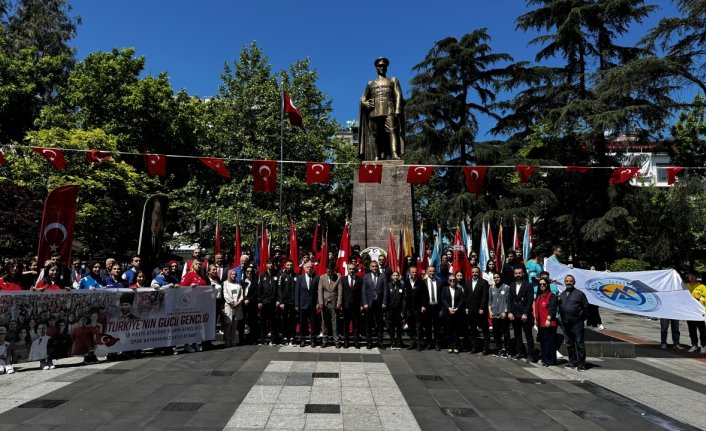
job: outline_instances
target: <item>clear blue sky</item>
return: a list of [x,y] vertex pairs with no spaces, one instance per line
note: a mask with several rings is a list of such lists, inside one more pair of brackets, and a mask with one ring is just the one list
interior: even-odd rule
[[[508,52],[517,60],[532,60],[537,48],[526,46],[533,35],[515,31],[515,19],[526,11],[523,0],[467,1],[357,1],[353,2],[323,1],[262,1],[258,2],[202,0],[198,1],[176,0],[72,0],[73,12],[84,20],[73,42],[80,58],[94,51],[134,46],[137,54],[147,57],[146,72],[153,75],[166,71],[175,90],[185,88],[189,94],[205,97],[216,94],[224,62],[233,62],[243,47],[255,40],[268,56],[274,72],[286,68],[297,59],[309,57],[320,77],[318,85],[333,101],[334,117],[342,124],[357,117],[357,103],[366,82],[374,76],[373,59],[386,55],[391,61],[388,74],[399,78],[407,95],[413,66],[422,60],[434,42],[447,36],[460,36],[477,28],[487,26],[495,52]],[[663,8],[645,24],[649,28],[662,16],[675,16],[674,5],[667,0],[653,1]],[[646,29],[644,25],[631,32],[627,40],[639,39]],[[491,121],[481,121],[481,137],[492,125]]]

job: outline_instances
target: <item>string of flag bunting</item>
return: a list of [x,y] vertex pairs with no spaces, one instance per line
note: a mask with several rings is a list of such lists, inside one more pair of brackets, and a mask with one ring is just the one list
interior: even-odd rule
[[[255,191],[275,194],[277,183],[277,164],[306,164],[306,184],[329,184],[331,165],[358,165],[358,178],[360,183],[381,183],[384,164],[373,162],[350,163],[283,160],[265,160],[225,157],[188,156],[184,155],[141,153],[92,149],[54,148],[14,145],[7,145],[0,149],[0,166],[8,163],[5,154],[6,149],[30,150],[43,157],[58,170],[66,169],[67,163],[64,153],[69,152],[85,153],[86,162],[90,164],[98,164],[106,161],[117,155],[140,157],[144,159],[148,176],[165,176],[167,172],[167,158],[197,159],[217,174],[226,179],[232,178],[225,162],[242,162],[251,164]],[[393,166],[407,168],[407,183],[419,185],[429,184],[434,169],[448,169],[459,168],[463,169],[468,191],[477,194],[482,194],[486,175],[489,169],[513,169],[518,172],[520,183],[527,183],[538,169],[549,170],[556,169],[583,174],[591,170],[602,169],[613,170],[609,179],[609,184],[622,184],[640,175],[640,167],[586,166],[529,165],[524,164],[512,165],[470,166],[436,165],[410,165],[404,164]],[[705,167],[658,166],[657,169],[665,169],[668,185],[675,184],[677,174],[685,170],[703,170]]]

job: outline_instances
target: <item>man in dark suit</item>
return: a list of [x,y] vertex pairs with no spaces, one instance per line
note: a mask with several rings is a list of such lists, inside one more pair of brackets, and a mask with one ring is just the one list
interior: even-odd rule
[[515,282],[511,284],[508,297],[508,318],[512,323],[516,344],[516,354],[513,359],[521,359],[523,346],[522,335],[524,333],[527,344],[527,364],[534,360],[534,353],[533,326],[534,322],[533,313],[533,288],[525,276],[523,268],[516,268],[514,271]]
[[353,341],[356,348],[359,348],[360,332],[363,326],[360,320],[361,312],[361,300],[362,278],[357,276],[357,262],[353,260],[347,264],[348,274],[341,279],[341,283],[343,294],[343,326],[344,348],[348,349],[350,345],[351,327],[351,323],[353,326]]
[[304,273],[297,278],[295,286],[295,292],[294,301],[295,309],[299,312],[300,334],[300,347],[305,347],[305,338],[309,333],[309,325],[311,325],[311,330],[310,341],[311,347],[316,347],[316,339],[315,334],[318,328],[317,319],[317,300],[318,278],[313,271],[313,266],[311,262],[306,262],[303,267]]
[[371,261],[369,265],[370,272],[363,277],[361,293],[361,303],[365,314],[366,328],[367,348],[371,350],[373,346],[372,342],[373,332],[377,333],[379,349],[384,349],[383,340],[384,323],[383,314],[387,307],[388,301],[388,297],[387,282],[384,275],[380,273],[378,261]]
[[406,302],[406,308],[405,312],[412,342],[410,349],[414,349],[423,350],[423,317],[422,310],[428,308],[429,304],[428,292],[423,281],[417,274],[418,269],[415,265],[409,268],[408,275],[404,282]]
[[442,288],[444,283],[437,281],[436,274],[434,266],[428,266],[425,279],[423,281],[423,285],[428,299],[427,306],[422,307],[423,322],[424,332],[426,340],[426,349],[435,348],[438,352],[440,349],[440,344],[441,322],[440,314],[441,308],[441,296]]
[[480,270],[477,266],[472,269],[472,278],[467,282],[465,291],[466,307],[465,311],[468,317],[468,321],[470,328],[470,352],[475,353],[479,351],[478,340],[479,333],[478,329],[480,326],[483,336],[483,341],[482,356],[489,354],[489,345],[490,339],[487,312],[488,308],[489,288],[489,283],[480,276]]
[[443,289],[441,298],[442,308],[442,312],[446,325],[446,332],[448,339],[448,353],[459,353],[458,334],[464,321],[464,315],[466,308],[463,289],[457,286],[457,281],[453,275],[449,275],[447,282]]

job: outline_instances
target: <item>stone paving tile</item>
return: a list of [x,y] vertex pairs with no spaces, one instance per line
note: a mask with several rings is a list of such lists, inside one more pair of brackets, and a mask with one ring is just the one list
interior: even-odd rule
[[341,379],[340,377],[341,386],[346,387],[361,387],[366,388],[370,386],[368,381],[367,374],[363,373],[357,374],[341,374]]
[[412,412],[408,409],[401,409],[395,406],[381,405],[377,405],[378,416],[379,415],[383,430],[388,431],[406,431],[421,430]]
[[340,363],[340,373],[342,377],[348,374],[365,374],[366,370],[366,364],[362,363]]
[[306,422],[306,415],[304,412],[304,405],[277,405],[273,408],[266,425],[266,429],[304,429]]
[[295,361],[271,361],[267,366],[263,372],[275,372],[288,373],[291,369]]
[[282,390],[283,387],[277,386],[253,386],[250,390],[247,395],[243,400],[241,406],[245,404],[251,404],[274,403],[274,400],[276,400]]
[[287,380],[288,374],[287,372],[274,372],[266,371],[261,374],[260,378],[256,382],[257,385],[282,386],[284,385],[286,380]]
[[286,379],[284,386],[312,386],[315,379],[313,378],[311,373],[307,372],[290,372]]
[[342,389],[340,386],[334,387],[321,386],[317,387],[315,386],[311,388],[309,403],[312,404],[341,404],[342,393]]
[[326,430],[343,429],[343,423],[341,414],[315,414],[311,413],[306,415],[305,429],[320,430]]
[[342,422],[344,430],[369,430],[373,431],[382,430],[382,425],[378,414],[374,406],[354,405],[350,405],[345,403],[342,406]]
[[312,373],[316,371],[317,363],[316,361],[295,361],[292,366],[290,371],[293,372]]
[[274,403],[260,403],[256,404],[241,404],[235,413],[226,424],[225,428],[245,428],[264,429],[267,423],[274,406]]
[[341,388],[342,406],[357,405],[364,405],[369,407],[375,405],[375,401],[371,390],[367,387],[348,387],[345,386]]
[[391,388],[371,388],[371,392],[373,393],[373,397],[377,406],[406,406],[407,404],[402,394],[398,388],[395,387]]
[[382,374],[391,374],[390,370],[385,363],[365,363],[365,372],[367,373]]
[[284,386],[275,401],[278,404],[290,404],[307,403],[309,400],[312,388],[304,386]]

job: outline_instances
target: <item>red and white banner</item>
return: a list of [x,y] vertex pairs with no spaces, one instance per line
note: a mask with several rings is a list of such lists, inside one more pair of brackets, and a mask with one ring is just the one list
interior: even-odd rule
[[208,167],[219,175],[227,179],[231,179],[231,174],[225,165],[222,159],[218,158],[210,157],[199,157],[199,160]]
[[359,179],[359,183],[381,183],[382,177],[382,165],[378,164],[361,164],[358,169]]
[[423,166],[419,165],[417,166],[409,166],[407,174],[407,183],[412,184],[424,185],[429,184],[430,180],[433,170],[431,166]]
[[330,174],[331,163],[307,162],[306,179],[307,185],[316,184],[329,184]]
[[147,167],[148,175],[151,176],[166,176],[166,156],[163,154],[144,154],[145,162]]
[[464,166],[464,173],[466,180],[467,187],[469,192],[474,193],[478,195],[482,195],[484,188],[484,182],[486,174],[488,168],[485,166]]
[[254,189],[256,192],[275,193],[277,185],[277,168],[276,161],[272,160],[253,160],[252,165],[252,173],[254,180]]
[[211,285],[205,286],[156,289],[152,288],[81,290],[41,292],[27,291],[0,292],[0,325],[7,325],[6,316],[17,316],[21,314],[36,315],[47,309],[50,317],[59,320],[59,313],[76,316],[78,323],[85,318],[85,324],[77,323],[71,333],[52,336],[38,334],[44,343],[33,344],[30,350],[30,361],[46,358],[46,345],[53,345],[52,358],[57,359],[72,356],[82,356],[94,350],[97,356],[126,351],[182,345],[215,339],[216,292]]
[[61,170],[65,169],[66,165],[66,161],[63,154],[61,150],[57,149],[38,147],[31,147],[32,150],[41,155],[55,167],[56,169]]
[[293,126],[302,126],[302,118],[301,114],[291,100],[287,92],[283,92],[284,102],[284,112],[286,113],[290,123]]

